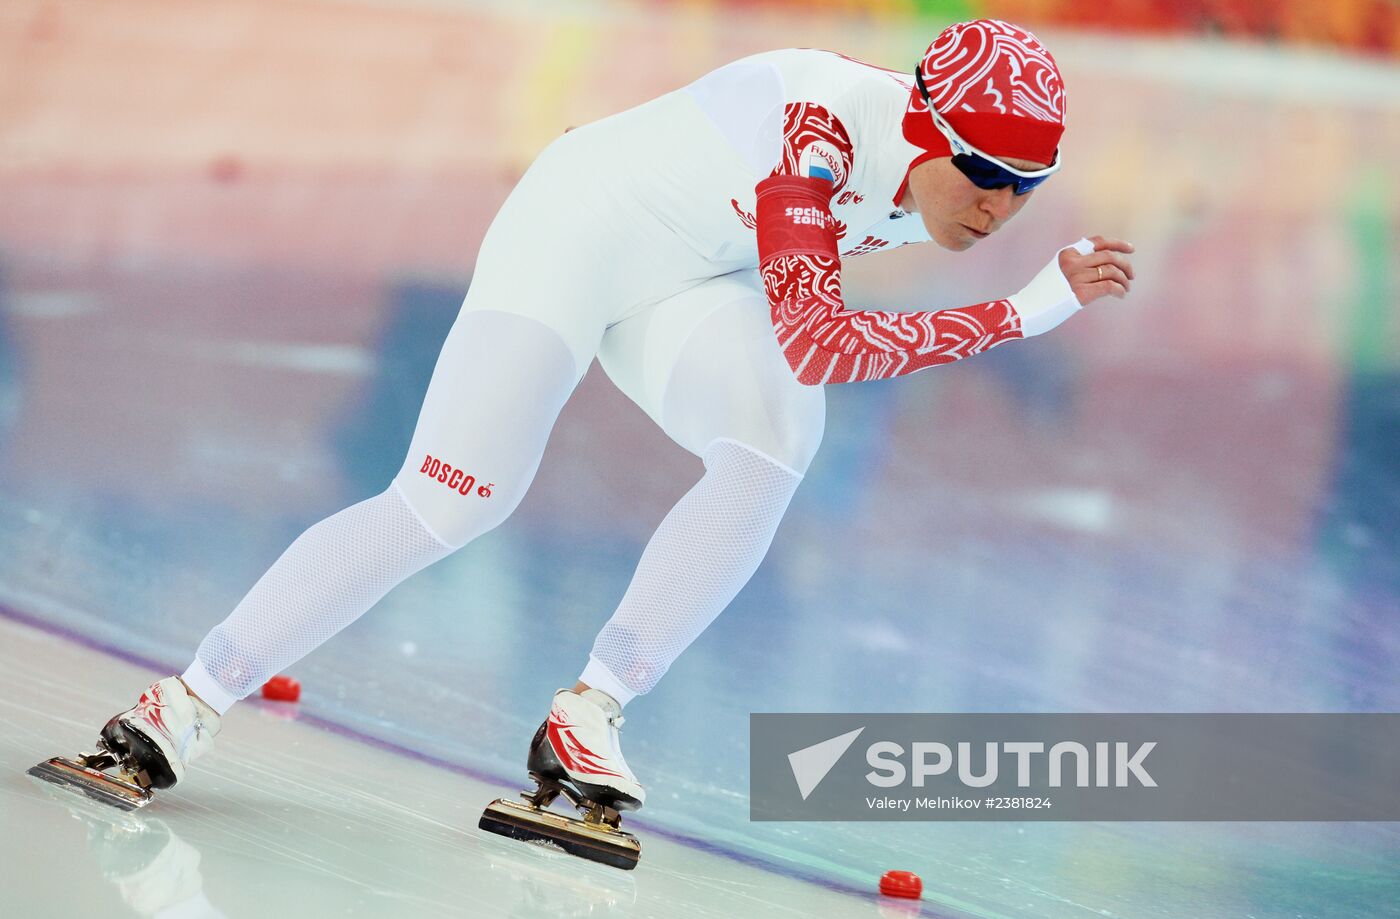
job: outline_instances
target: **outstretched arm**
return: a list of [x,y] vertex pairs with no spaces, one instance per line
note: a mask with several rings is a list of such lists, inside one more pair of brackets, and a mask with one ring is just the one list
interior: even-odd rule
[[[836,230],[829,203],[832,186],[825,179],[776,174],[758,183],[756,215],[759,260],[776,336],[799,382],[810,385],[890,378],[976,354],[1007,341],[1048,331],[1096,296],[1125,291],[1128,278],[1109,273],[1099,282],[1097,267],[1080,260],[1116,241],[1081,241],[1065,249],[1021,291],[1007,298],[942,311],[894,312],[846,309],[842,300]],[[1074,284],[1067,275],[1094,275],[1093,280]]]

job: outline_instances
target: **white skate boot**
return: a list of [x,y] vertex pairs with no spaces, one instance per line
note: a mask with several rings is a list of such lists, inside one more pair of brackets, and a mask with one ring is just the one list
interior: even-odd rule
[[[206,704],[189,694],[178,677],[172,676],[150,685],[134,707],[111,718],[99,733],[98,752],[81,754],[76,761],[56,757],[31,769],[30,774],[55,784],[72,786],[98,800],[129,809],[142,806],[151,799],[151,790],[168,788],[184,777],[189,763],[210,749],[220,726],[220,716]],[[114,767],[119,771],[116,777],[105,775],[103,771]]]
[[168,788],[184,777],[188,764],[211,748],[220,727],[220,717],[212,708],[188,693],[181,681],[173,675],[151,685],[132,709],[113,717],[103,729],[101,735],[108,749],[120,756],[129,753],[150,778],[150,788]]
[[[563,688],[555,694],[548,719],[538,729],[532,741],[527,762],[530,776],[538,785],[537,791],[521,793],[526,805],[500,798],[488,806],[479,823],[480,828],[516,839],[553,844],[573,854],[628,870],[635,867],[640,855],[640,844],[635,836],[620,830],[620,812],[638,809],[645,800],[645,791],[622,757],[618,731],[623,722],[620,706],[611,696],[592,688],[580,694]],[[582,820],[565,817],[546,809],[561,794],[584,815]]]
[[620,728],[624,722],[619,704],[601,690],[589,689],[580,694],[563,688],[555,693],[549,717],[541,727],[532,743],[528,763],[530,772],[544,778],[567,782],[575,787],[585,799],[624,811],[639,809],[645,801],[645,791],[627,765],[620,750]]

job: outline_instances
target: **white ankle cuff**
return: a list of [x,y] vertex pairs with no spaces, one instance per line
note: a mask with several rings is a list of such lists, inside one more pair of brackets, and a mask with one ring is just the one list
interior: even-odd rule
[[212,708],[222,717],[240,698],[221,687],[207,670],[201,661],[196,658],[180,678],[191,691]]
[[638,694],[625,685],[603,664],[591,655],[578,681],[610,695],[622,708]]

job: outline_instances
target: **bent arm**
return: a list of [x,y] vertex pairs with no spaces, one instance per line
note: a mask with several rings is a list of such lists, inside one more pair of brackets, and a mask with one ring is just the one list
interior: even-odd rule
[[758,183],[756,215],[759,260],[776,336],[799,382],[810,385],[884,379],[964,358],[1011,340],[1047,331],[1080,307],[1054,260],[1019,295],[941,311],[897,312],[846,309],[842,300],[836,230],[829,204],[832,183],[815,177],[774,175]]

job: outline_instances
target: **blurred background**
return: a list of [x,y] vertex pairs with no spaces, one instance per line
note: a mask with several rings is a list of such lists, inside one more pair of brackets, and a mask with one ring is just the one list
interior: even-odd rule
[[[1056,333],[899,381],[828,388],[827,438],[759,575],[651,694],[628,707],[628,759],[652,791],[642,820],[799,879],[857,888],[888,866],[920,871],[942,916],[1384,916],[1400,901],[1400,835],[1392,824],[750,824],[747,820],[747,713],[754,711],[1397,711],[1400,697],[1400,6],[1394,1],[969,0],[574,2],[271,0],[5,1],[0,7],[0,605],[6,614],[175,670],[294,537],[319,518],[381,490],[400,464],[438,348],[470,282],[476,248],[496,208],[538,151],[561,132],[675,89],[738,56],[779,47],[819,47],[905,71],[946,23],[989,15],[1032,27],[1057,57],[1069,91],[1063,169],[999,237],[958,256],[924,245],[853,261],[845,276],[848,303],[877,308],[942,308],[1007,295],[1081,233],[1134,241],[1138,279],[1130,299],[1096,304]],[[700,473],[699,461],[671,443],[594,368],[564,412],[531,493],[506,525],[417,577],[297,668],[309,713],[515,783],[550,692],[572,682],[656,523]]]

